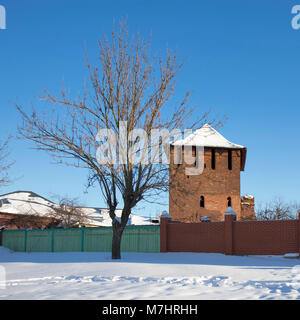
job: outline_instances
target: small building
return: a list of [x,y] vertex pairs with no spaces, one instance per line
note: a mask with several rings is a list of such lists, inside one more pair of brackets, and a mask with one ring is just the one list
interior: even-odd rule
[[[209,218],[212,221],[219,221],[224,219],[224,213],[227,207],[232,207],[237,214],[237,219],[255,219],[254,204],[254,197],[249,195],[241,197],[240,192],[240,172],[244,171],[247,151],[246,147],[230,142],[212,127],[208,124],[206,124],[182,140],[178,140],[171,144],[170,153],[170,173],[169,212],[173,220],[185,222],[200,222],[204,216]],[[203,162],[203,170],[201,174],[187,174],[186,168],[191,168],[196,167]],[[184,161],[184,150],[183,146],[190,146],[193,163]],[[175,159],[181,158],[181,163],[176,163]],[[204,151],[199,153],[196,149]]]

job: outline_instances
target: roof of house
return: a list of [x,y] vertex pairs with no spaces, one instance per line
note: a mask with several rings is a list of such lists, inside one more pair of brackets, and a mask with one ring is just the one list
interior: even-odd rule
[[[33,192],[29,191],[18,191],[12,192],[6,194],[0,195],[0,214],[12,214],[16,215],[19,214],[23,215],[28,214],[28,215],[33,214],[37,215],[41,217],[51,217],[51,212],[53,214],[54,208],[58,206],[57,204]],[[109,210],[106,208],[84,207],[79,207],[88,218],[87,225],[102,226],[112,226],[112,221],[109,215]],[[152,225],[151,218],[147,217],[140,216],[132,213],[128,222],[128,225]],[[122,209],[116,209],[116,216],[121,218]],[[1,220],[0,225],[2,225]]]

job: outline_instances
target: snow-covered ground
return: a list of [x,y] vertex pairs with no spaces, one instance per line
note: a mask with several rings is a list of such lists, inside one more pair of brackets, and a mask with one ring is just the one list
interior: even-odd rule
[[131,299],[146,299],[150,300],[165,299],[178,300],[191,299],[195,300],[206,299],[300,299],[300,259],[287,259],[280,256],[227,256],[220,254],[192,253],[160,253],[154,254],[132,253],[123,253],[123,258],[119,261],[110,260],[110,253],[15,253],[0,246],[0,271],[4,269],[6,274],[5,289],[3,283],[0,283],[0,299],[104,299],[108,300]]

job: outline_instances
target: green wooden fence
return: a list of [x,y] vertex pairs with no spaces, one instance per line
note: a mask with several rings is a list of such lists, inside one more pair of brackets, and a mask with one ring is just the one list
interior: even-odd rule
[[[89,228],[52,229],[20,230],[4,230],[2,236],[2,245],[14,251],[25,252],[68,252],[73,251],[98,252],[102,251],[104,252],[111,251],[112,241],[112,227],[91,227]],[[121,244],[121,251],[126,252],[160,252],[160,226],[129,226],[124,229]]]

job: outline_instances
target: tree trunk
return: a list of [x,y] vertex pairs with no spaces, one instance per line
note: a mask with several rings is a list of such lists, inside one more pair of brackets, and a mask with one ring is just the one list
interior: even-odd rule
[[112,248],[112,259],[121,259],[121,251],[120,253],[121,245],[121,239],[123,231],[120,224],[118,222],[114,222],[116,223],[113,223],[113,229]]
[[[129,216],[131,212],[130,206],[125,203],[122,212],[121,221],[114,216],[112,220],[113,237],[112,240],[112,259],[121,259],[121,241],[122,235],[128,221]],[[110,214],[111,217],[113,217],[113,214]],[[113,213],[115,213],[114,210]]]

